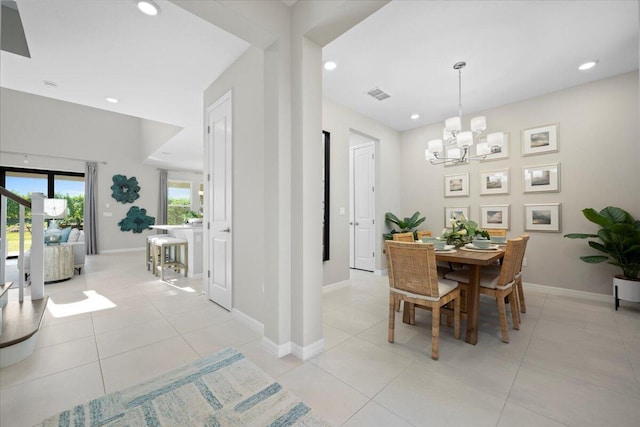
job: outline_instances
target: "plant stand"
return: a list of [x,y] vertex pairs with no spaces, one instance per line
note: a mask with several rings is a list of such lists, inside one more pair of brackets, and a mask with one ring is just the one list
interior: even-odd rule
[[623,279],[614,276],[613,281],[613,290],[615,305],[615,310],[617,311],[619,307],[620,300],[635,302],[640,302],[640,281],[635,281]]

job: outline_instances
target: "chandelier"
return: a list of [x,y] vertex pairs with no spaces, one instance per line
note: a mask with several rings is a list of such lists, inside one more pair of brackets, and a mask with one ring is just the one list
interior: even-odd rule
[[459,93],[458,116],[453,117],[446,119],[442,139],[435,139],[428,142],[428,146],[425,151],[426,160],[433,164],[457,164],[466,162],[469,160],[483,160],[490,154],[501,150],[503,142],[503,133],[499,132],[488,134],[485,142],[477,143],[476,155],[471,155],[470,149],[474,142],[474,137],[478,138],[486,128],[486,116],[480,116],[472,118],[470,122],[470,131],[462,131],[461,74],[462,69],[466,66],[466,62],[458,62],[452,67],[459,72]]

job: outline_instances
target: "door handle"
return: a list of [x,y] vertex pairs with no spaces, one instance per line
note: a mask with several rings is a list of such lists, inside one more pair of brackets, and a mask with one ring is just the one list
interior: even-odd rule
[[356,226],[360,224],[358,223],[357,221],[355,224]]
[[230,233],[230,228],[227,228],[225,229],[219,231],[222,232]]
[[349,222],[349,225],[353,225],[353,222]]

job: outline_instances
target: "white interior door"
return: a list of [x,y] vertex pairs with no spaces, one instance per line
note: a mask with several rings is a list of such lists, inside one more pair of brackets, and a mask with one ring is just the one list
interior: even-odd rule
[[208,273],[208,293],[211,300],[228,310],[232,307],[232,165],[232,106],[231,91],[213,104],[208,110],[208,155],[210,190],[209,206]]
[[370,271],[374,271],[375,261],[375,152],[374,142],[362,145],[351,147],[352,171],[352,182],[351,225],[352,233],[351,237],[352,257],[353,262],[352,268]]

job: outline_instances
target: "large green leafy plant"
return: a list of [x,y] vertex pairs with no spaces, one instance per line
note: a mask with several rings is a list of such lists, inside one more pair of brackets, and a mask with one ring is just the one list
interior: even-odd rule
[[640,221],[636,220],[627,212],[620,208],[609,206],[598,212],[588,207],[582,211],[586,218],[601,227],[596,234],[573,233],[567,234],[563,237],[574,239],[585,239],[594,238],[599,240],[590,240],[588,243],[590,247],[606,254],[600,255],[580,256],[581,260],[588,263],[600,263],[605,261],[622,269],[622,278],[629,280],[639,280],[640,266]]
[[406,217],[402,220],[401,220],[391,212],[387,212],[385,215],[385,219],[387,223],[391,223],[396,225],[400,229],[398,230],[393,229],[390,233],[386,233],[383,235],[386,240],[393,240],[393,234],[397,233],[414,232],[414,239],[416,234],[414,230],[425,221],[426,217],[420,217],[420,212],[415,212],[410,218]]

